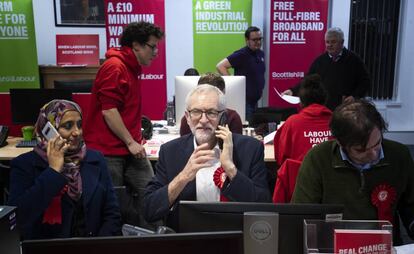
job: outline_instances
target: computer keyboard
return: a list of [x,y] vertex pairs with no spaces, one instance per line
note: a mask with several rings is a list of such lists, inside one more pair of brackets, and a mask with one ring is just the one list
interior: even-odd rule
[[20,141],[17,145],[16,143],[16,147],[22,147],[20,148],[27,147],[35,147],[38,143],[38,141],[36,140],[31,140],[29,141],[24,140]]

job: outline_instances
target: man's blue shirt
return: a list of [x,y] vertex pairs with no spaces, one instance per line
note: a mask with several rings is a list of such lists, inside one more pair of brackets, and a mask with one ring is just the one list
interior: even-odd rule
[[250,104],[256,104],[262,95],[263,90],[265,82],[265,71],[264,52],[261,50],[253,51],[246,46],[236,51],[227,57],[227,58],[231,65],[234,69],[234,75],[241,75],[246,76],[246,102]]

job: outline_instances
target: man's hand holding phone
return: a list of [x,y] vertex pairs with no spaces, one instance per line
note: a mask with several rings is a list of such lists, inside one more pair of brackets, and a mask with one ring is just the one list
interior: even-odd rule
[[220,161],[222,166],[225,171],[227,176],[232,180],[235,175],[236,175],[237,171],[237,170],[233,162],[233,148],[232,133],[229,129],[227,123],[224,127],[219,125],[217,130],[216,131],[216,137],[217,139],[221,139],[223,142],[223,146],[220,157]]

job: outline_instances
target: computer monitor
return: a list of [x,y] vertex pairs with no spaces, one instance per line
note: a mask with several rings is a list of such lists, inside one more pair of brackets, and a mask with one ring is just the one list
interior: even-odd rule
[[220,202],[211,203],[192,201],[180,201],[179,208],[179,222],[178,231],[182,233],[185,232],[200,232],[213,231],[236,230],[243,230],[243,212],[274,212],[279,214],[279,254],[303,254],[303,219],[325,219],[327,215],[337,215],[343,213],[343,205],[313,204],[284,204],[262,203],[230,202]]
[[54,88],[59,89],[67,89],[74,93],[90,93],[93,85],[94,80],[90,79],[84,79],[80,80],[54,80]]
[[[225,83],[225,95],[227,107],[236,111],[240,115],[242,123],[246,122],[245,121],[245,114],[246,92],[245,85],[246,87],[246,80],[244,76],[223,76]],[[175,106],[176,124],[179,125],[186,109],[185,100],[187,95],[198,83],[200,76],[175,76]]]
[[225,254],[236,254],[243,253],[243,235],[241,231],[230,231],[228,232],[192,233],[180,234],[150,235],[141,236],[113,237],[79,238],[58,239],[40,240],[33,240],[23,241],[21,245],[22,249],[22,254],[57,254],[92,253],[106,254],[125,253],[162,253],[199,254],[210,254],[214,253]]
[[60,89],[10,89],[10,98],[11,104],[12,122],[15,124],[34,124],[36,121],[41,107],[48,102],[54,99],[59,99],[72,100],[72,93],[70,90]]

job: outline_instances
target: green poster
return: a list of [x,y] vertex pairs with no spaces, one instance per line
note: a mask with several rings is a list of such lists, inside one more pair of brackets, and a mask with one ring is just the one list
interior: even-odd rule
[[8,92],[10,88],[39,88],[39,75],[37,59],[34,25],[32,5],[32,0],[4,1],[0,1],[0,88],[0,92]]
[[193,0],[193,27],[194,49],[194,66],[200,73],[211,72],[216,72],[216,64],[221,60],[245,45],[244,33],[251,23],[251,18],[252,0],[233,0],[221,1]]

